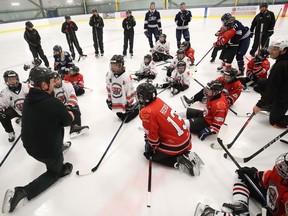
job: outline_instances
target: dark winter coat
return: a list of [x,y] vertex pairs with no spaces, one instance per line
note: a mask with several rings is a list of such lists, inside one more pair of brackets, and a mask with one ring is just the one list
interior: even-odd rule
[[92,15],[90,18],[89,25],[92,26],[93,32],[97,29],[102,29],[104,27],[104,23],[102,17],[99,16],[99,14],[95,15]]
[[36,29],[32,29],[31,31],[26,28],[25,32],[24,33],[24,39],[28,42],[29,46],[31,46],[35,47],[39,46],[41,42],[41,38],[37,30]]
[[66,107],[62,103],[61,101],[45,92],[34,88],[30,88],[29,92],[26,97],[24,103],[22,115],[22,132],[21,130],[23,144],[26,150],[31,156],[41,158],[43,159],[55,157],[62,153],[62,149],[64,133],[64,127],[72,124],[72,118],[68,112]]
[[251,32],[254,32],[254,28],[256,27],[255,32],[256,33],[260,34],[261,29],[261,25],[263,22],[263,35],[267,35],[270,36],[274,33],[275,19],[274,13],[272,11],[268,11],[265,13],[258,13],[253,20],[250,28]]
[[260,100],[257,104],[257,106],[261,108],[261,107],[271,105],[271,104],[276,102],[278,106],[284,107],[288,107],[288,55],[287,50],[284,55],[280,55],[276,60],[275,64],[271,67],[270,72],[264,94],[263,95]]
[[66,37],[68,41],[74,41],[76,38],[75,30],[76,32],[78,29],[78,27],[75,22],[71,21],[69,22],[71,23],[69,23],[65,21],[62,25],[61,32],[62,30],[62,33],[66,34]]
[[122,22],[122,26],[125,32],[126,31],[134,31],[134,27],[136,24],[135,18],[131,15],[131,16],[125,18]]

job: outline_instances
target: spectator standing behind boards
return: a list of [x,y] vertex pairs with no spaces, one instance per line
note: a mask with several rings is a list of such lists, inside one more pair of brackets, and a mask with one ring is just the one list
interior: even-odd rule
[[153,44],[152,35],[154,35],[156,41],[160,40],[159,39],[160,34],[162,34],[161,23],[161,19],[160,14],[155,8],[155,2],[151,2],[150,5],[150,10],[146,13],[144,23],[144,29],[145,29],[144,33],[147,37],[149,41],[149,44],[151,49],[153,48]]
[[103,37],[103,31],[104,23],[102,17],[97,13],[97,9],[92,9],[92,14],[93,14],[90,18],[89,24],[92,28],[93,40],[94,41],[95,55],[96,58],[99,58],[99,51],[98,47],[100,48],[100,52],[102,57],[104,54]]
[[123,52],[123,56],[125,57],[127,56],[128,40],[129,42],[129,51],[131,59],[133,56],[133,51],[134,33],[134,27],[136,24],[135,18],[133,16],[131,10],[127,10],[126,12],[126,16],[128,16],[123,20],[122,25],[122,26],[124,30],[124,41]]
[[44,62],[46,67],[49,67],[49,62],[41,46],[41,38],[37,30],[33,28],[35,26],[29,21],[28,20],[25,24],[26,28],[25,29],[24,38],[27,42],[29,46],[29,48],[32,54],[34,59],[38,58],[38,54],[40,57]]
[[[253,20],[251,25],[250,30],[253,34],[255,28],[255,33],[254,42],[251,49],[250,54],[251,56],[255,57],[255,53],[259,45],[261,48],[268,47],[269,45],[269,38],[274,32],[275,21],[275,17],[273,12],[268,10],[268,5],[267,3],[263,3],[259,5],[260,9],[260,13],[257,14]],[[263,23],[263,30],[261,34],[261,26]],[[260,40],[260,36],[261,38],[261,43]],[[263,34],[262,35],[262,36],[259,35]]]
[[76,34],[76,32],[78,29],[78,27],[75,22],[71,21],[71,17],[68,15],[65,16],[65,21],[62,25],[62,34],[63,32],[66,36],[67,41],[69,46],[69,48],[71,52],[73,60],[75,59],[75,54],[73,44],[74,44],[81,58],[83,56],[85,57],[88,55],[84,55],[82,49],[79,44]]
[[176,29],[176,35],[177,45],[178,49],[180,49],[181,41],[182,33],[183,35],[184,40],[190,42],[189,23],[191,21],[192,15],[191,11],[187,10],[186,11],[186,6],[185,2],[182,2],[180,5],[180,11],[176,14],[175,18],[175,22],[177,26]]

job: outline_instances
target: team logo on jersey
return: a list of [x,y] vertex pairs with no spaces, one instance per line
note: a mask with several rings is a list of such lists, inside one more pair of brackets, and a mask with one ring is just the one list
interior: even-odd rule
[[118,98],[122,97],[122,87],[121,85],[117,83],[113,83],[112,86],[112,94],[114,98]]
[[65,96],[64,91],[61,91],[56,94],[56,98],[60,100],[63,104],[66,104],[67,100]]
[[165,51],[163,47],[160,47],[159,50],[159,52],[164,52]]
[[17,99],[14,101],[14,105],[15,109],[20,110],[18,111],[22,111],[23,110],[24,98],[19,98],[21,99]]
[[270,209],[274,211],[272,212],[277,212],[278,209],[277,200],[279,196],[278,189],[277,191],[277,186],[274,184],[270,184],[272,185],[269,185],[267,192],[267,204]]

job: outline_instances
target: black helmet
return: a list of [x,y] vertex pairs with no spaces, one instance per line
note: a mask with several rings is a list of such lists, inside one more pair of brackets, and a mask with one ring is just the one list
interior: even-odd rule
[[[9,88],[17,88],[19,84],[19,78],[18,74],[14,71],[13,70],[9,70],[5,72],[3,76],[4,80],[6,84]],[[15,77],[17,81],[15,84],[11,85],[8,83],[8,78],[11,77]]]
[[[144,63],[145,65],[149,65],[152,59],[152,56],[149,54],[148,54],[144,56]],[[145,59],[148,59],[148,62],[145,62]]]
[[68,15],[65,15],[65,20],[71,19],[72,18]]
[[224,87],[223,87],[222,83],[218,80],[214,80],[208,83],[207,84],[206,88],[210,90],[214,93],[217,94],[221,93]]
[[260,51],[259,55],[264,59],[268,58],[269,54],[269,52],[267,48],[261,48]]
[[151,103],[155,100],[157,96],[157,92],[155,86],[150,83],[146,83],[146,82],[139,85],[136,90],[136,97],[141,107],[144,107]]
[[26,28],[30,28],[34,27],[34,26],[31,21],[27,21],[25,24]]
[[230,81],[226,83],[230,83],[234,81],[238,73],[237,69],[233,68],[228,68],[230,69],[226,69],[224,72],[224,75],[230,76]]
[[43,82],[47,82],[45,83],[50,84],[50,79],[53,78],[54,78],[54,74],[50,69],[41,67],[36,67],[32,69],[31,70],[29,76],[29,80],[30,80],[32,85],[35,87],[41,87],[41,83]]
[[224,23],[229,20],[232,16],[230,13],[226,13],[222,15],[221,20],[223,23]]
[[224,26],[231,27],[234,25],[235,17],[234,17],[229,13],[225,13],[221,18],[222,23],[223,21]]
[[[178,49],[177,51],[177,57],[180,61],[181,60],[185,57],[185,51],[181,49]],[[178,57],[179,54],[182,54],[183,56],[181,59]]]
[[[124,63],[124,59],[122,55],[113,55],[113,56],[110,61],[110,67],[111,71],[114,73],[119,75],[123,73],[124,71],[125,73]],[[112,67],[111,66],[113,64],[117,64],[118,66],[118,70],[114,71]]]
[[33,63],[36,67],[41,65],[42,64],[42,60],[39,58],[35,58],[32,63],[32,65]]
[[74,76],[78,75],[80,70],[79,67],[75,66],[73,66],[69,68],[69,73],[73,76]]
[[55,45],[53,48],[54,55],[56,51],[57,52],[61,53],[62,51],[62,47],[60,45]]
[[[183,61],[178,61],[177,66],[176,64],[177,69],[180,74],[184,73],[184,72],[186,69],[186,63]],[[179,70],[180,67],[184,67],[184,70],[182,71]]]
[[191,47],[190,44],[191,43],[187,41],[183,41],[185,42],[182,42],[181,46],[181,50],[183,46],[183,50],[186,51]]
[[262,2],[259,6],[260,8],[263,7],[268,8],[268,5],[265,1],[263,4]]

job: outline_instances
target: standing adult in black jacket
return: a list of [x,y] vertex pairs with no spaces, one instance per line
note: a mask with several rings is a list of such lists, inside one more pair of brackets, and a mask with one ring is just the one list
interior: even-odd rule
[[160,13],[155,9],[155,2],[151,2],[150,5],[150,10],[146,13],[144,23],[144,27],[145,31],[144,32],[147,37],[149,41],[149,44],[151,49],[154,47],[152,37],[153,34],[157,42],[159,39],[160,34],[162,34],[162,29]]
[[260,79],[257,83],[259,90],[261,94],[261,98],[253,109],[254,112],[257,113],[262,110],[270,111],[270,115],[269,120],[270,124],[278,128],[288,128],[288,116],[284,114],[287,112],[288,108],[288,54],[288,41],[273,41],[269,47],[269,53],[271,58],[276,60],[275,64],[271,67],[270,74],[268,79]]
[[52,185],[60,178],[71,173],[73,167],[72,164],[68,163],[63,164],[63,155],[62,151],[64,132],[64,127],[70,125],[74,117],[72,113],[68,111],[61,101],[51,95],[54,88],[54,79],[53,74],[49,69],[37,67],[31,70],[31,80],[35,88],[31,88],[24,101],[22,120],[22,132],[21,130],[23,144],[28,154],[40,162],[45,164],[47,171],[26,186],[22,187],[15,187],[14,190],[7,190],[4,200],[4,206],[6,206],[6,211],[13,212],[20,200],[24,198],[30,200],[38,195]]
[[131,12],[131,10],[127,10],[126,12],[126,16],[127,16],[124,20],[123,19],[122,26],[124,30],[124,39],[123,54],[124,58],[127,54],[128,42],[129,40],[129,51],[131,59],[133,55],[133,51],[134,33],[134,27],[136,24],[135,18],[133,16]]
[[75,32],[78,30],[78,27],[75,22],[71,21],[71,17],[68,15],[65,16],[65,21],[62,25],[62,33],[66,34],[66,38],[69,46],[69,48],[71,52],[73,60],[75,59],[75,54],[73,44],[74,44],[80,56],[81,57],[87,55],[84,55],[81,47],[80,46]]
[[38,54],[40,57],[44,62],[46,67],[49,67],[49,62],[41,46],[41,38],[37,30],[33,28],[35,26],[29,21],[28,20],[25,24],[26,28],[24,29],[26,29],[24,33],[24,38],[27,42],[29,46],[29,48],[32,53],[34,59],[38,58]]
[[[251,56],[255,57],[255,51],[256,53],[258,47],[261,45],[261,48],[268,47],[269,45],[269,38],[274,32],[275,21],[275,17],[273,12],[268,10],[268,5],[267,3],[264,3],[260,4],[260,13],[257,14],[253,20],[251,25],[250,30],[253,34],[255,28],[255,33],[254,42],[251,50],[250,53]],[[263,30],[261,33],[261,26],[263,23]],[[261,41],[260,43],[260,39],[261,37]]]
[[97,9],[92,9],[92,11],[93,15],[90,18],[89,24],[92,28],[93,40],[94,41],[95,55],[96,58],[99,58],[99,52],[98,45],[99,43],[100,52],[102,57],[104,54],[103,37],[103,31],[104,23],[102,17],[97,13]]

